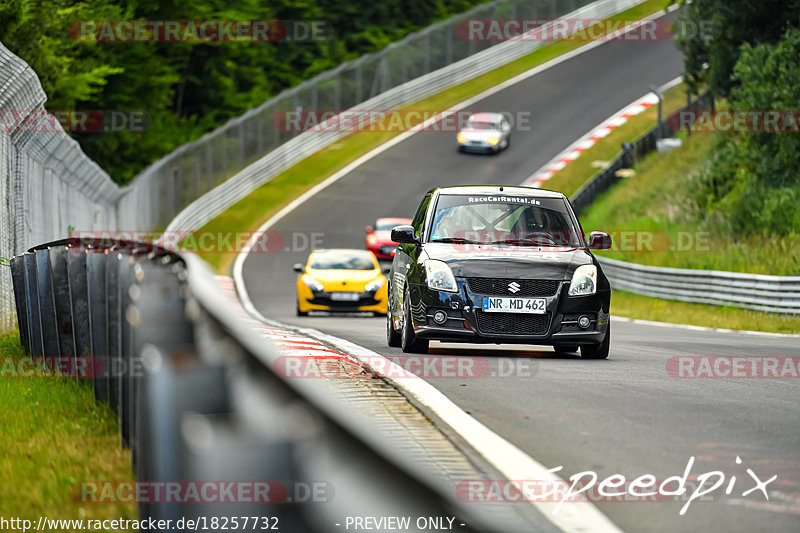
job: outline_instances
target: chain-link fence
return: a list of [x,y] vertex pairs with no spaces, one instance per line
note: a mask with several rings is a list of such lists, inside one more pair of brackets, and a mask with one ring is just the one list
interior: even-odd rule
[[[546,38],[503,40],[471,38],[467,31],[469,20],[498,21],[517,19],[545,21],[560,18],[600,19],[638,4],[643,0],[497,0],[433,25],[374,54],[368,54],[284,92],[191,143],[186,144],[144,170],[128,186],[119,189],[99,167],[87,157],[57,123],[46,131],[0,131],[0,196],[5,202],[0,221],[0,256],[8,258],[36,244],[68,236],[71,230],[150,230],[167,227],[191,231],[298,161],[350,133],[345,130],[331,133],[297,132],[279,125],[282,112],[301,110],[389,109],[408,104],[464,82],[517,59],[548,42]],[[0,112],[42,113],[46,95],[30,67],[0,44]],[[9,267],[0,267],[0,331],[14,326]]]
[[0,332],[14,327],[14,301],[10,271],[5,260],[35,244],[67,236],[71,228],[105,228],[115,224],[115,206],[122,193],[105,172],[83,153],[76,141],[70,138],[56,121],[40,121],[46,96],[36,75],[28,65],[0,44],[0,112],[4,113],[0,132],[0,197],[3,203],[0,215],[0,255],[3,259],[0,269]]

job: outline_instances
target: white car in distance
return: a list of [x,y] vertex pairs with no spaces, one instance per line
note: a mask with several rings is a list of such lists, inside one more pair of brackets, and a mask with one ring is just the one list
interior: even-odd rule
[[466,126],[457,135],[459,150],[463,152],[472,151],[470,152],[496,153],[508,147],[510,143],[511,126],[505,116],[500,113],[475,113],[468,118]]

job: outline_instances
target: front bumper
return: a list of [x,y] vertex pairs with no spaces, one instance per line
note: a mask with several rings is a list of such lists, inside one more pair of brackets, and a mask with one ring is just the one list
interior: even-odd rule
[[499,144],[495,145],[492,145],[484,141],[478,140],[471,140],[464,143],[459,143],[459,147],[462,151],[475,152],[481,152],[481,153],[498,151],[500,149]]
[[[509,343],[551,345],[583,345],[600,344],[604,339],[608,328],[609,318],[610,291],[601,291],[591,296],[571,297],[567,295],[570,282],[562,281],[554,295],[533,297],[546,299],[545,313],[541,315],[518,313],[487,313],[482,310],[484,296],[471,291],[465,279],[457,277],[458,293],[431,290],[427,286],[411,285],[412,320],[416,335],[423,339],[456,342],[487,343]],[[444,324],[438,324],[432,319],[436,310],[442,310],[448,315]],[[590,318],[589,328],[581,328],[578,324],[578,318],[584,315]]]
[[374,312],[385,314],[388,310],[386,284],[376,293],[365,292],[355,293],[358,295],[357,300],[352,301],[334,300],[331,292],[320,292],[314,293],[308,289],[301,290],[298,296],[298,309],[303,312],[312,311],[345,312]]

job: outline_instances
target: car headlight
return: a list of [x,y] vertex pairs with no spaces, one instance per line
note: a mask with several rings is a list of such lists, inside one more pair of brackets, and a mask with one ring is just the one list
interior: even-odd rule
[[369,234],[371,235],[368,235],[366,240],[369,245],[374,245],[377,241],[377,237],[373,234]]
[[499,142],[499,137],[495,136],[491,136],[486,139],[486,142],[491,145],[497,145]]
[[306,286],[314,292],[321,292],[324,288],[323,284],[318,281],[309,275],[307,274],[303,275],[301,279]]
[[595,294],[597,289],[597,267],[594,265],[582,265],[576,269],[573,275],[568,293],[569,296],[578,296]]
[[428,287],[432,289],[451,292],[457,292],[457,286],[454,277],[450,268],[445,262],[437,260],[426,260],[425,263],[427,282]]
[[467,142],[468,138],[466,137],[468,136],[463,133],[459,133],[457,137],[457,141],[462,144]]
[[385,283],[385,278],[380,277],[366,284],[365,289],[366,292],[377,292]]

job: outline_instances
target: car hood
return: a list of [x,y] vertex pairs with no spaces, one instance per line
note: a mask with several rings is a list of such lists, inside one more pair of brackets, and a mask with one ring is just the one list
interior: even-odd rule
[[448,264],[456,277],[485,277],[570,280],[574,271],[578,266],[593,263],[593,259],[590,253],[584,249],[547,247],[539,248],[531,247],[519,248],[482,245],[465,245],[441,243],[425,243],[424,251],[428,258],[444,261]]
[[358,290],[363,287],[366,283],[378,277],[381,273],[376,270],[367,271],[351,270],[322,270],[310,269],[308,272],[309,275],[320,282],[325,286],[325,290]]

